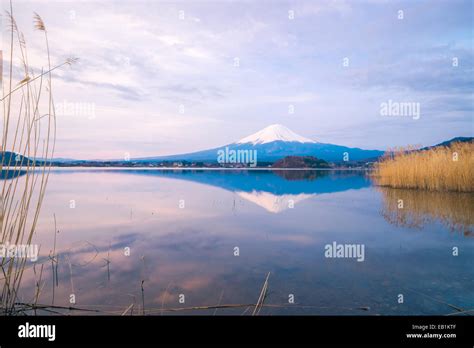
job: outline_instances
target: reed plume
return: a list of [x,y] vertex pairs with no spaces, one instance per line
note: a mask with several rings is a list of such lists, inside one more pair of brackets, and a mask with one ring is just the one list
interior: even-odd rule
[[[35,12],[33,19],[34,28],[43,33],[46,50],[46,65],[38,73],[29,65],[27,45],[24,35],[20,32],[13,15],[13,7],[10,0],[10,7],[7,17],[9,21],[9,31],[8,73],[6,78],[2,80],[2,94],[1,101],[3,105],[2,134],[0,153],[0,183],[1,187],[0,206],[0,243],[3,247],[8,244],[12,245],[31,244],[35,231],[46,189],[54,153],[56,130],[56,118],[53,101],[52,86],[52,72],[61,67],[73,63],[75,59],[70,59],[56,66],[52,66],[49,48],[48,33],[42,18]],[[8,315],[15,314],[15,305],[27,258],[14,255],[2,254],[0,258],[0,288],[0,313]],[[17,70],[21,71],[19,79]]]

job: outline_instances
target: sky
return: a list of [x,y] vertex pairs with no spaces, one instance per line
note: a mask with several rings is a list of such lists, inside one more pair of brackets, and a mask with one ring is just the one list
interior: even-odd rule
[[[152,156],[192,152],[229,144],[272,124],[282,124],[299,134],[317,141],[367,149],[384,149],[411,144],[432,145],[457,136],[474,136],[474,90],[473,1],[448,0],[412,1],[357,0],[259,1],[49,1],[13,1],[13,14],[20,29],[24,33],[32,67],[37,73],[46,65],[44,44],[38,32],[33,30],[33,11],[40,14],[47,27],[53,64],[59,64],[70,56],[79,58],[78,63],[54,73],[53,88],[58,124],[55,156],[80,159],[102,159]],[[382,105],[389,102],[393,105],[408,103],[418,107],[419,114],[397,115],[394,110],[389,116],[381,112]],[[5,18],[2,19],[4,60],[8,50]],[[14,80],[23,79],[18,67]]]

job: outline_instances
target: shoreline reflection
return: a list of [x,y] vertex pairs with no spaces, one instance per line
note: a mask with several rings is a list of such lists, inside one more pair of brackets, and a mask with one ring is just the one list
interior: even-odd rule
[[377,187],[377,190],[382,193],[383,203],[382,210],[382,214],[387,222],[397,226],[422,229],[427,223],[434,221],[439,221],[453,231],[461,231],[465,236],[474,237],[474,217],[472,211],[474,204],[474,195],[467,193],[443,192],[435,192],[418,190],[398,189],[383,187]]

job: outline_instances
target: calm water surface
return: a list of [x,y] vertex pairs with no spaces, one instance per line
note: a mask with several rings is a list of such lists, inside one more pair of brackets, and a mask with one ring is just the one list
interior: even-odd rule
[[[31,262],[24,275],[19,298],[25,302],[32,301],[39,276],[39,264],[44,263],[39,303],[51,304],[54,296],[54,305],[69,306],[69,294],[76,294],[76,307],[97,309],[104,313],[121,313],[133,303],[133,314],[142,314],[144,301],[146,314],[251,314],[250,308],[189,310],[170,312],[165,309],[224,304],[251,304],[257,301],[266,275],[270,271],[268,296],[261,314],[364,315],[446,314],[456,312],[448,303],[464,309],[474,309],[474,279],[473,196],[468,194],[433,193],[375,188],[363,172],[294,171],[213,171],[55,169],[51,175],[34,243],[41,244],[40,258],[34,270]],[[325,258],[325,245],[333,242],[365,245],[364,262],[349,258]],[[53,274],[49,255],[54,243],[54,216],[56,216],[56,247],[59,257],[57,286],[53,286]],[[459,248],[459,256],[453,256],[453,247]],[[294,297],[294,304],[287,303],[291,293]],[[403,294],[403,304],[398,303],[399,294]],[[399,200],[403,200],[403,209],[399,209]],[[180,294],[184,295],[184,303],[180,303]]]

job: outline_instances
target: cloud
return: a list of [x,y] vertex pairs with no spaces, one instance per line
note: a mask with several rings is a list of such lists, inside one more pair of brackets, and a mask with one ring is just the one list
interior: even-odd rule
[[[51,44],[52,60],[55,64],[71,56],[81,58],[72,68],[54,73],[55,100],[95,104],[97,112],[95,120],[66,118],[59,121],[57,155],[63,157],[97,158],[97,147],[105,159],[127,150],[140,156],[157,155],[193,151],[222,145],[271,123],[282,123],[306,136],[350,146],[383,148],[411,141],[400,122],[399,130],[377,119],[378,105],[386,99],[416,100],[422,104],[437,131],[428,133],[419,129],[417,136],[423,142],[433,141],[432,136],[472,135],[472,100],[473,80],[472,14],[470,1],[437,1],[435,7],[427,2],[319,1],[302,1],[273,3],[241,1],[216,3],[190,2],[97,2],[22,1],[14,5],[14,13],[19,27],[25,32],[31,64],[36,72],[46,65],[45,48],[40,33],[33,31],[31,23],[32,11],[38,11],[46,23]],[[397,10],[404,9],[405,20],[397,20]],[[295,105],[295,114],[288,115],[288,104]],[[452,67],[452,57],[458,58],[459,66]],[[288,10],[295,10],[294,20],[288,17]],[[349,66],[343,67],[343,58],[349,58]],[[88,139],[76,145],[69,140]],[[369,129],[376,122],[379,133]],[[16,79],[22,79],[22,72],[18,69]],[[448,131],[443,122],[450,123]],[[179,112],[182,104],[186,112]]]

